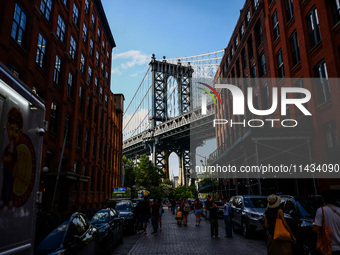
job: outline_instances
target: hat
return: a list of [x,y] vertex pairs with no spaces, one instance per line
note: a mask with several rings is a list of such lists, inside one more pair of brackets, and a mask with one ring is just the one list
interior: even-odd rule
[[274,194],[270,195],[269,195],[267,199],[268,203],[268,208],[275,208],[279,206],[281,202],[281,197],[277,196]]

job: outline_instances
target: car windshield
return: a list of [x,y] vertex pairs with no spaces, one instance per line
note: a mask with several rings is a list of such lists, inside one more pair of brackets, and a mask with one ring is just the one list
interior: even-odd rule
[[248,208],[266,208],[267,206],[267,198],[244,198],[244,206]]
[[38,249],[38,250],[45,251],[52,251],[57,249],[60,248],[64,238],[67,227],[68,222],[66,221],[60,225],[55,229],[39,244]]
[[109,216],[108,211],[100,211],[96,213],[93,217],[91,221],[91,223],[96,224],[107,223],[109,220]]
[[314,218],[317,210],[323,203],[321,198],[319,197],[315,198],[295,198],[297,207],[300,212],[302,217],[309,217]]
[[131,203],[129,202],[118,202],[115,207],[115,210],[118,211],[131,211]]

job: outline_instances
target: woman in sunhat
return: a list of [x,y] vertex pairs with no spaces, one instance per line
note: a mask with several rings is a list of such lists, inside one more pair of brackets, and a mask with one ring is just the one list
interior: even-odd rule
[[282,219],[283,224],[287,230],[291,235],[292,240],[295,244],[296,240],[284,217],[283,212],[281,208],[281,198],[273,194],[268,196],[267,201],[268,201],[267,208],[265,212],[265,221],[264,225],[268,232],[267,249],[267,255],[292,255],[292,241],[284,241],[276,239],[276,240],[273,239],[276,220],[278,218]]

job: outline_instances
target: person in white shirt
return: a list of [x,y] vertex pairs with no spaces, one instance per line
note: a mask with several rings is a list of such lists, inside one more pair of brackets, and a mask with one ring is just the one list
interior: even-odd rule
[[[331,244],[332,251],[332,255],[340,255],[340,209],[338,204],[336,204],[336,196],[335,191],[331,190],[326,190],[321,194],[324,200],[325,206],[323,206],[324,215],[325,219],[325,224],[330,227],[332,232],[330,240]],[[319,208],[316,213],[315,221],[313,224],[313,230],[318,233],[322,224],[322,219],[323,217],[322,208]]]

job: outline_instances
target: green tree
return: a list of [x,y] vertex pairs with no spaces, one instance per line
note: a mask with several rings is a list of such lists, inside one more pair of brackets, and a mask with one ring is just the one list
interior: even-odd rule
[[135,165],[132,159],[127,159],[125,155],[124,155],[122,159],[123,165],[124,177],[125,175],[124,182],[124,186],[132,188],[135,184],[136,175],[135,172]]
[[161,182],[161,180],[164,176],[164,173],[158,167],[153,165],[151,161],[149,159],[147,155],[141,155],[141,156],[135,170],[136,178],[136,184],[139,186],[144,186],[145,188],[150,190],[151,187],[158,187]]

